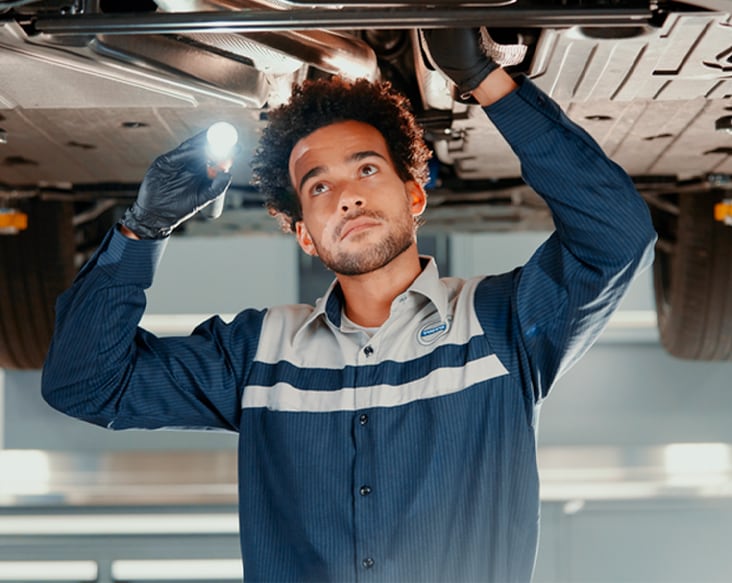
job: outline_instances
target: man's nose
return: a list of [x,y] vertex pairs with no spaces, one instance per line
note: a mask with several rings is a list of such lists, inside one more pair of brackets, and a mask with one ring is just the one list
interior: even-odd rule
[[342,189],[340,197],[340,205],[342,212],[346,213],[351,210],[362,207],[365,203],[365,199],[351,187],[346,186]]

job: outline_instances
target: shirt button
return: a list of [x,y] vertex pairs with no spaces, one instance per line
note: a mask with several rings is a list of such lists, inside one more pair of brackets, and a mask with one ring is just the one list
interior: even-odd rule
[[368,357],[372,355],[374,351],[374,349],[369,345],[365,347],[363,351],[366,356]]
[[373,558],[369,557],[366,558],[362,560],[362,565],[365,569],[369,569],[373,567],[375,562]]
[[367,414],[361,414],[359,417],[359,424],[363,426],[367,424],[369,420],[369,418]]
[[371,487],[367,485],[364,485],[360,487],[359,492],[361,496],[365,496],[369,495],[372,491]]

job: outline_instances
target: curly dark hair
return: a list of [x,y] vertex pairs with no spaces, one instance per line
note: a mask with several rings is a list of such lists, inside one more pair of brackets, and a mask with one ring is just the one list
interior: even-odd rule
[[252,161],[253,183],[265,196],[265,207],[278,219],[284,231],[294,231],[295,223],[302,219],[301,203],[290,181],[288,165],[291,152],[298,141],[320,128],[342,121],[359,121],[375,127],[384,137],[399,178],[404,181],[413,180],[425,185],[428,178],[427,162],[431,154],[423,139],[423,133],[412,112],[407,97],[393,90],[389,82],[373,83],[363,79],[350,82],[339,77],[329,79],[310,80],[294,87],[290,101],[272,111]]

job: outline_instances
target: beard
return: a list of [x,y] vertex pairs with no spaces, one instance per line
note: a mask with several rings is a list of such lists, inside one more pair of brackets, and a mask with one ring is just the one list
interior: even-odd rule
[[[415,224],[410,212],[404,214],[405,219],[392,224],[392,227],[383,239],[374,244],[364,245],[361,250],[348,252],[336,250],[332,252],[321,245],[315,245],[318,255],[325,266],[337,274],[347,276],[354,276],[366,274],[377,270],[387,265],[411,247],[415,240]],[[379,212],[363,211],[348,217],[349,220],[362,216],[372,217],[386,221],[386,217]]]

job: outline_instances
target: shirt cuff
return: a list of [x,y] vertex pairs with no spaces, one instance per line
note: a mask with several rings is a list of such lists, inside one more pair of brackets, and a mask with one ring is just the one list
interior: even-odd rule
[[534,84],[531,80],[524,76],[514,79],[519,86],[516,90],[483,109],[506,140],[514,149],[527,143],[553,129],[561,123],[562,111],[558,104]]
[[108,239],[106,249],[99,255],[98,264],[113,280],[123,283],[139,285],[145,288],[150,287],[157,267],[168,242],[168,238],[152,240],[148,239],[134,240],[124,236],[116,226]]

